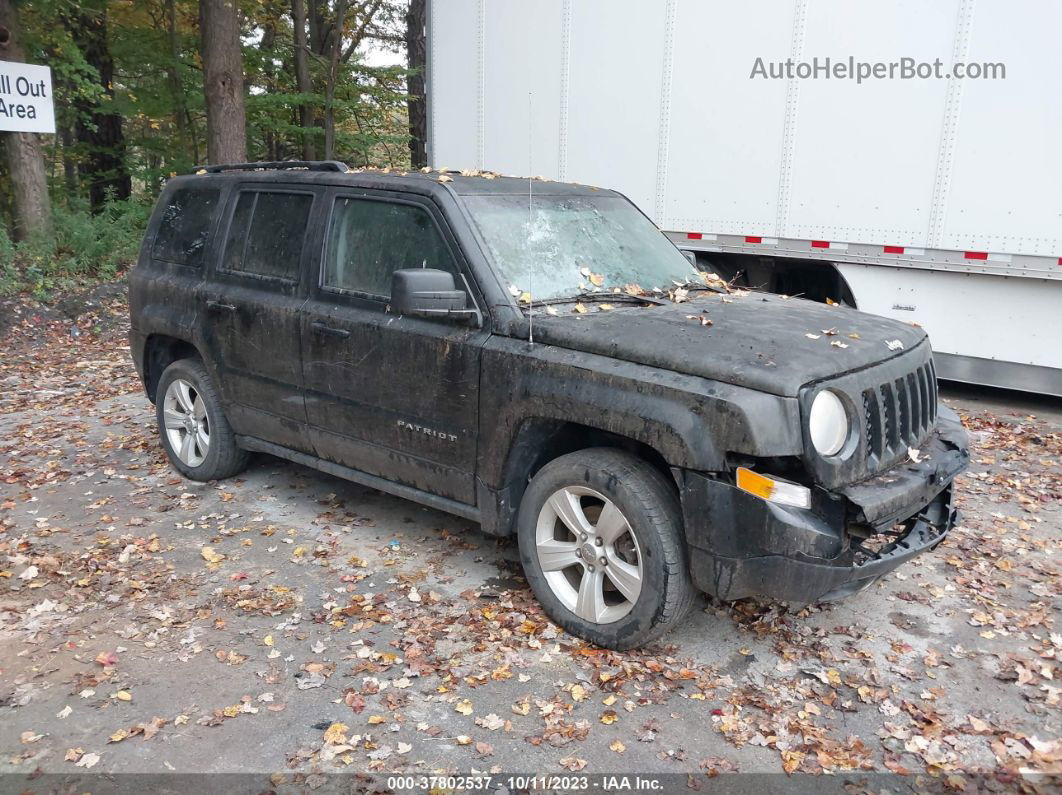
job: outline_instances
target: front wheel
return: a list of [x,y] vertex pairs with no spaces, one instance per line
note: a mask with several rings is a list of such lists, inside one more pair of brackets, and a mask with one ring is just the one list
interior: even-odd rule
[[162,374],[157,388],[156,411],[160,436],[171,463],[184,476],[197,481],[219,480],[232,476],[245,469],[249,454],[237,445],[231,428],[224,415],[219,397],[202,362],[197,359],[181,359],[170,364]]
[[680,509],[675,491],[658,471],[634,456],[618,450],[599,448],[570,453],[547,464],[532,480],[522,499],[518,520],[518,538],[525,576],[550,618],[573,634],[610,649],[629,649],[658,638],[679,623],[689,609],[695,593],[690,578]]

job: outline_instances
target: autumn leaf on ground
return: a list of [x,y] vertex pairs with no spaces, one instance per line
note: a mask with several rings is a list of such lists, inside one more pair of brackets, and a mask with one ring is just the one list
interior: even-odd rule
[[324,742],[330,745],[341,745],[347,743],[346,733],[348,730],[348,725],[338,722],[334,722],[324,731]]
[[209,568],[216,568],[220,563],[226,559],[225,555],[217,553],[212,547],[208,546],[201,547],[201,556],[207,563]]
[[454,710],[459,713],[466,716],[472,714],[473,708],[472,702],[466,699],[457,702],[454,707]]
[[625,745],[618,739],[609,744],[609,749],[617,753],[624,753],[626,749]]
[[586,767],[587,763],[586,759],[581,759],[574,756],[570,756],[560,760],[560,765],[573,772],[577,772],[582,770]]
[[479,717],[475,719],[476,724],[491,731],[497,730],[503,727],[506,722],[493,712],[484,717]]

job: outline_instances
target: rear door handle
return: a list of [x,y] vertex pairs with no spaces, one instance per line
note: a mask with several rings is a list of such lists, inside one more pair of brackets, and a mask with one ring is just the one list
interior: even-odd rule
[[348,338],[350,335],[350,331],[345,329],[331,327],[319,322],[312,322],[311,326],[314,331],[321,334],[341,338]]
[[209,300],[205,303],[209,309],[221,311],[232,312],[236,312],[236,306],[234,305],[222,303],[214,300]]

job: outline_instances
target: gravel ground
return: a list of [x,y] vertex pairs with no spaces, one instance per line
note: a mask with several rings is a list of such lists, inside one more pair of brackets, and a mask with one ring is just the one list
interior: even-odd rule
[[[407,773],[669,774],[668,786],[687,791],[727,780],[731,789],[1049,791],[1062,767],[1060,712],[1062,637],[1054,626],[1060,601],[1058,557],[1062,542],[1062,411],[1057,401],[968,387],[944,391],[971,431],[974,464],[957,485],[963,522],[941,546],[843,603],[805,608],[748,601],[724,604],[701,598],[689,620],[660,644],[628,654],[594,649],[556,629],[539,610],[522,579],[514,543],[488,538],[466,521],[262,455],[239,478],[211,485],[184,481],[168,466],[155,438],[153,409],[140,391],[125,349],[121,296],[106,296],[71,319],[31,307],[7,308],[0,404],[0,788],[21,791],[113,785],[122,773],[169,774],[150,786],[165,791],[181,774],[240,773],[223,790],[315,789],[336,772]],[[343,786],[366,787],[365,779],[347,778]]]

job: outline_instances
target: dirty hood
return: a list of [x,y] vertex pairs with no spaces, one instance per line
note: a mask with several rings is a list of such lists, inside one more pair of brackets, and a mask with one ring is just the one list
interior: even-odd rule
[[[603,312],[596,303],[587,302],[588,314],[572,313],[570,303],[556,306],[561,314],[554,316],[535,311],[534,324],[535,341],[734,384],[782,396],[796,396],[803,385],[862,368],[908,352],[927,338],[919,327],[846,308],[768,294],[753,293],[729,296],[700,292],[688,302],[648,307],[618,303]],[[898,340],[903,347],[891,351],[888,344]],[[711,325],[701,324],[702,316],[711,321]]]

